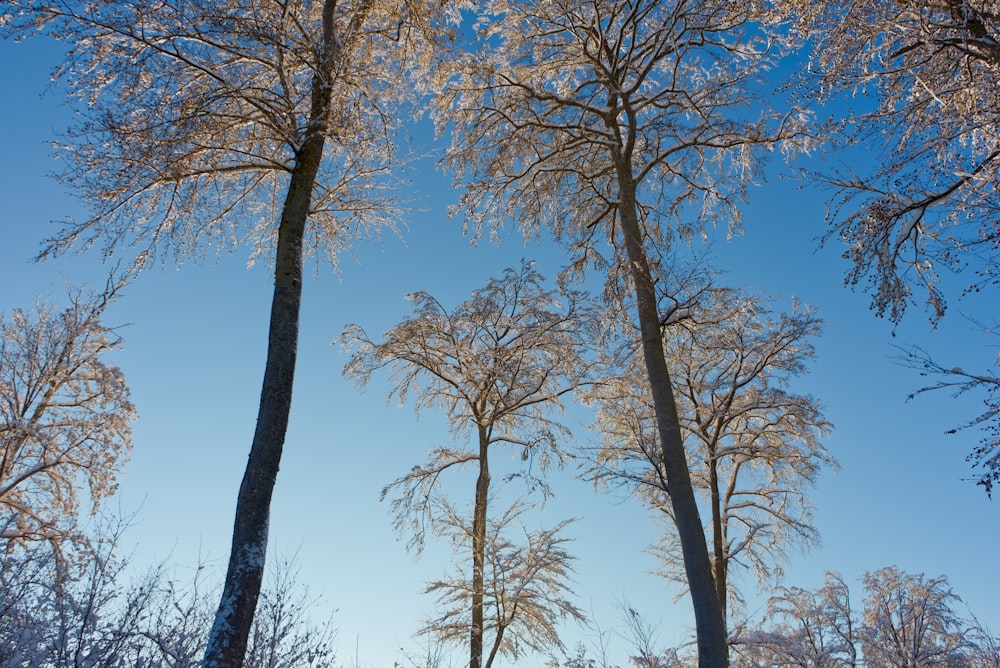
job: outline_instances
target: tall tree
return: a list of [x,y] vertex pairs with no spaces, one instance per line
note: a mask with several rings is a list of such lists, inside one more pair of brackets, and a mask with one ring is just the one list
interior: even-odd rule
[[46,540],[55,545],[66,539],[83,539],[76,522],[81,500],[81,484],[88,488],[87,503],[92,511],[117,489],[116,477],[131,448],[131,424],[136,414],[123,373],[106,358],[122,343],[116,332],[102,323],[102,316],[115,291],[110,289],[95,293],[71,292],[67,307],[39,303],[33,311],[15,310],[8,315],[0,314],[0,538],[8,553],[15,544]]
[[[736,564],[750,569],[762,584],[779,575],[789,547],[797,542],[807,545],[817,542],[807,491],[823,466],[835,463],[818,439],[829,427],[815,398],[788,391],[789,382],[803,371],[814,352],[811,339],[819,334],[821,322],[810,309],[795,304],[790,312],[776,312],[766,299],[739,290],[717,287],[701,292],[700,303],[685,310],[685,316],[666,328],[664,348],[678,403],[680,421],[695,488],[709,517],[706,530],[715,587],[724,612],[729,612],[730,591],[738,594],[729,573]],[[592,466],[596,478],[610,484],[621,483],[634,490],[653,510],[673,519],[668,480],[656,443],[654,407],[649,396],[640,391],[641,362],[631,354],[621,377],[600,387],[595,393],[600,401],[599,425],[605,441]],[[684,583],[683,563],[676,533],[669,526],[654,552],[662,559],[666,576]]]
[[[184,0],[158,3],[110,0],[14,0],[3,5],[0,23],[9,34],[40,29],[67,42],[66,62],[57,72],[78,104],[80,121],[69,131],[63,178],[91,205],[91,215],[83,222],[71,223],[50,241],[42,257],[75,246],[100,245],[106,254],[134,250],[136,269],[168,255],[180,260],[247,243],[254,255],[273,258],[274,280],[267,353],[256,428],[239,494],[227,577],[205,657],[205,668],[241,666],[264,568],[270,502],[282,452],[291,402],[305,253],[323,251],[330,259],[356,235],[374,234],[393,219],[393,205],[378,186],[393,157],[393,132],[399,112],[430,79],[427,34],[456,5],[421,1],[401,3],[388,0]],[[402,84],[403,72],[415,75],[411,85]]]
[[[586,356],[593,316],[581,293],[563,289],[552,291],[545,289],[542,276],[527,262],[518,269],[509,269],[472,293],[471,298],[450,311],[429,294],[421,292],[408,296],[414,304],[414,313],[387,332],[383,341],[374,341],[357,325],[348,326],[340,340],[354,351],[343,373],[365,386],[376,370],[393,370],[391,395],[403,400],[414,394],[417,410],[430,407],[443,409],[454,433],[473,435],[473,449],[439,448],[432,451],[430,461],[390,484],[383,492],[383,498],[394,489],[398,495],[392,503],[398,529],[408,527],[413,531],[412,547],[422,547],[426,526],[439,530],[466,532],[472,561],[471,581],[466,588],[471,600],[469,634],[471,668],[483,666],[487,559],[501,559],[500,553],[487,555],[488,524],[491,490],[490,453],[499,446],[519,450],[520,460],[538,465],[541,472],[564,457],[560,440],[569,437],[567,429],[555,419],[565,396],[585,383],[589,367]],[[441,498],[438,487],[442,473],[472,464],[477,472],[471,523],[461,522],[451,504]],[[504,647],[504,629],[516,630],[509,624],[494,626],[495,642],[487,663]],[[545,542],[551,548],[559,545],[551,535]],[[538,627],[529,622],[526,627],[535,635]],[[536,579],[548,571],[542,568],[533,574]],[[528,471],[521,473],[544,485]],[[547,606],[541,599],[534,606]]]
[[664,354],[660,311],[657,301],[658,255],[673,237],[694,235],[705,223],[721,219],[738,228],[737,202],[758,170],[757,154],[798,135],[800,117],[771,115],[751,85],[776,51],[777,44],[760,31],[754,3],[675,0],[501,0],[486,5],[480,36],[490,53],[462,59],[453,85],[439,98],[438,119],[442,128],[454,128],[453,143],[444,161],[465,187],[460,201],[475,236],[493,221],[516,221],[527,235],[549,233],[573,250],[575,267],[608,267],[611,281],[621,281],[633,291],[648,386],[654,404],[659,437],[696,620],[700,660],[705,667],[727,665],[725,626],[687,463],[673,389]]

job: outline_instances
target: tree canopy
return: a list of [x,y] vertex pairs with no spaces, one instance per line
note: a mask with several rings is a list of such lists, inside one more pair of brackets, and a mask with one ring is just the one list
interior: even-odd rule
[[66,307],[40,301],[33,310],[16,309],[0,316],[0,538],[7,545],[45,540],[58,545],[61,541],[83,539],[76,522],[82,508],[94,512],[102,501],[115,493],[118,475],[132,448],[132,423],[137,415],[123,374],[110,358],[122,342],[115,329],[103,324],[102,316],[115,291],[111,289],[93,293],[71,290]]

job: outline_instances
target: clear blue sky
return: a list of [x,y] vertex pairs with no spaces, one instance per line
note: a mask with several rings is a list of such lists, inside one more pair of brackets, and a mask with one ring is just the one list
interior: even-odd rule
[[[813,495],[823,546],[806,554],[792,554],[786,585],[819,586],[824,570],[840,570],[853,585],[864,571],[894,564],[907,571],[948,576],[956,592],[985,623],[1000,630],[1000,586],[990,565],[1000,553],[1000,506],[969,482],[965,456],[979,436],[975,431],[947,437],[943,432],[977,414],[976,402],[940,394],[905,400],[921,379],[893,362],[892,342],[922,344],[948,364],[970,369],[989,366],[994,354],[958,312],[976,306],[952,301],[953,311],[934,333],[916,308],[891,339],[891,326],[867,311],[868,297],[841,286],[846,267],[835,244],[818,251],[816,238],[824,232],[825,194],[776,179],[751,193],[743,237],[716,245],[717,264],[730,272],[730,282],[795,297],[818,308],[827,322],[815,364],[795,389],[820,397],[836,430],[824,443],[843,468],[823,475]],[[357,261],[344,256],[340,278],[323,265],[305,288],[300,359],[290,431],[272,512],[271,556],[297,552],[303,580],[336,607],[342,660],[353,661],[356,647],[361,665],[390,666],[401,646],[417,647],[410,637],[434,601],[420,593],[425,581],[444,573],[451,557],[444,547],[431,544],[420,561],[405,552],[391,529],[387,505],[377,501],[380,488],[422,460],[426,449],[449,438],[442,418],[428,411],[416,423],[411,408],[386,405],[384,387],[376,383],[362,396],[339,373],[345,358],[331,342],[348,321],[380,334],[409,309],[403,295],[421,288],[452,304],[522,257],[535,258],[542,273],[554,276],[561,256],[552,248],[525,245],[513,235],[498,246],[470,247],[457,222],[445,223],[444,207],[455,198],[446,179],[429,168],[414,179],[428,210],[411,217],[404,243],[392,238],[356,248]],[[147,272],[108,312],[108,323],[122,325],[126,346],[115,358],[125,372],[140,414],[131,461],[121,479],[120,506],[138,516],[125,541],[135,546],[134,562],[139,569],[165,558],[192,565],[202,553],[222,567],[227,555],[235,498],[254,424],[264,351],[271,280],[266,265],[246,270],[243,254]],[[70,114],[56,94],[43,95],[57,53],[47,41],[16,45],[0,41],[0,86],[6,101],[0,109],[0,310],[30,306],[36,295],[64,296],[64,282],[102,284],[107,270],[94,255],[31,263],[53,220],[85,215],[80,206],[45,174],[58,168],[50,158],[49,141],[64,127]],[[540,523],[576,516],[577,600],[605,629],[616,626],[616,600],[624,597],[660,626],[663,642],[681,642],[691,621],[688,601],[674,602],[675,588],[648,573],[656,564],[641,550],[657,533],[637,504],[597,494],[569,472],[561,475]],[[455,494],[472,493],[471,477],[451,489]],[[570,645],[581,635],[575,628],[567,630]]]

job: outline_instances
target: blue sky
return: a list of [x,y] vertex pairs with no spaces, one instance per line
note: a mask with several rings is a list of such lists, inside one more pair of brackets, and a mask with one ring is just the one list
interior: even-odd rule
[[[1000,585],[988,565],[1000,554],[1000,507],[970,482],[964,457],[979,437],[975,431],[947,437],[943,432],[977,414],[976,401],[936,394],[905,401],[922,379],[894,362],[894,344],[922,344],[950,366],[987,367],[995,355],[959,312],[977,312],[976,304],[952,301],[953,311],[934,332],[918,308],[895,330],[868,310],[868,296],[842,287],[846,266],[835,244],[819,250],[827,194],[776,178],[752,192],[744,217],[745,236],[715,245],[714,255],[732,283],[797,298],[818,308],[826,324],[811,371],[795,387],[819,397],[836,429],[824,443],[843,468],[823,475],[812,495],[823,546],[806,554],[792,553],[785,584],[818,587],[825,570],[840,570],[853,585],[864,571],[894,564],[907,571],[948,576],[956,592],[985,623],[1000,630]],[[444,208],[456,197],[445,178],[428,167],[414,177],[427,209],[411,216],[403,238],[357,246],[356,259],[344,256],[339,277],[323,265],[305,287],[299,369],[290,429],[272,512],[271,556],[297,553],[304,581],[336,608],[342,659],[380,667],[400,659],[398,647],[416,648],[411,636],[434,601],[420,594],[425,581],[443,574],[451,559],[446,547],[430,544],[420,561],[406,553],[391,528],[387,505],[378,501],[379,490],[421,460],[427,448],[450,439],[443,418],[428,411],[416,422],[411,408],[387,404],[378,381],[362,395],[339,374],[346,357],[330,342],[347,323],[356,322],[377,335],[407,313],[406,293],[423,289],[452,304],[522,257],[535,258],[542,273],[553,277],[561,262],[557,250],[506,237],[500,246],[469,246],[457,222],[446,222]],[[266,265],[247,269],[240,253],[178,267],[164,265],[143,275],[108,312],[107,322],[121,326],[126,348],[115,356],[132,388],[139,413],[131,461],[121,479],[120,507],[137,515],[127,538],[139,570],[162,559],[193,565],[200,554],[222,567],[227,554],[235,497],[252,433],[262,370],[271,281]],[[0,109],[0,227],[0,310],[30,306],[37,295],[63,297],[65,283],[101,285],[108,271],[95,254],[31,263],[53,220],[85,213],[46,173],[58,168],[50,158],[49,142],[70,117],[57,94],[43,95],[58,51],[42,41],[18,45],[0,41],[0,87],[7,101]],[[598,495],[567,471],[557,476],[555,497],[537,517],[545,524],[576,516],[577,603],[607,629],[617,625],[616,601],[624,598],[660,626],[664,643],[684,641],[691,622],[687,600],[675,601],[676,589],[649,573],[656,563],[641,550],[657,533],[640,507],[617,496]],[[454,494],[471,493],[473,479],[455,480]],[[565,637],[570,644],[586,635],[571,627]],[[579,428],[581,441],[596,437]]]

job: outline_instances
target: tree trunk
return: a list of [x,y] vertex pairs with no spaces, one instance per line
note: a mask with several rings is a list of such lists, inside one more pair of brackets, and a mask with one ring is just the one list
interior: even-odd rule
[[480,426],[478,430],[479,436],[479,473],[476,484],[472,535],[473,547],[472,614],[472,624],[470,636],[470,668],[481,668],[483,651],[484,619],[484,578],[487,506],[490,478],[488,459],[489,433],[485,427]]
[[[267,356],[256,428],[244,476],[239,490],[230,556],[223,593],[210,635],[203,662],[204,668],[238,668],[242,665],[262,580],[268,537],[269,508],[282,452],[290,407],[297,345],[302,273],[302,245],[304,222],[283,216],[279,237]],[[291,187],[285,205],[293,197]]]
[[326,0],[323,12],[324,52],[312,82],[312,95],[307,138],[296,152],[295,163],[283,207],[278,233],[275,263],[275,279],[268,338],[268,349],[255,431],[247,464],[238,495],[230,557],[222,595],[209,636],[202,668],[242,668],[263,577],[268,537],[269,510],[284,443],[291,404],[297,348],[303,272],[304,234],[312,199],[312,192],[323,154],[326,125],[331,97],[330,79],[339,50],[333,31],[334,0]]
[[711,499],[713,538],[713,557],[712,562],[713,574],[716,590],[720,603],[724,623],[728,626],[727,615],[728,600],[727,577],[728,563],[725,553],[725,539],[721,508],[721,496],[719,491],[718,462],[714,449],[709,453],[709,479]]
[[644,358],[655,410],[671,505],[681,544],[684,565],[695,615],[698,652],[700,668],[726,668],[728,664],[727,636],[720,601],[716,592],[707,545],[691,481],[670,378],[665,358],[655,288],[644,247],[637,212],[635,185],[628,156],[615,156],[619,190],[619,214],[635,292]]
[[492,668],[493,664],[501,646],[503,637],[507,627],[506,624],[502,623],[498,619],[498,625],[496,631],[495,637],[492,644],[491,650],[485,664],[484,668]]

